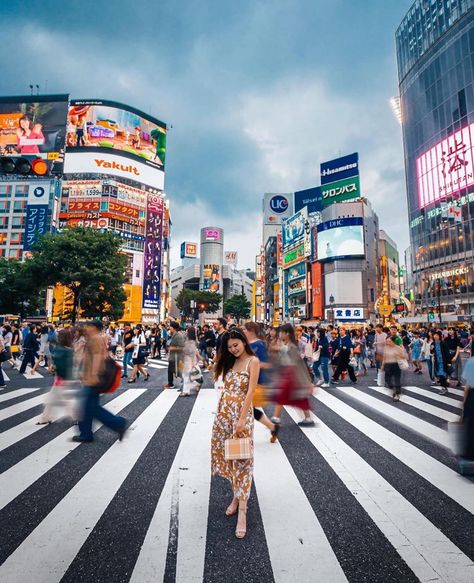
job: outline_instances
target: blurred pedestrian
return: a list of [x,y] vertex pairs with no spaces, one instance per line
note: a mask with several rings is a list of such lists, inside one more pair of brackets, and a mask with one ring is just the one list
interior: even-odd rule
[[[314,341],[313,346],[313,370],[315,378],[319,379],[316,384],[324,388],[330,387],[329,380],[330,345],[324,328],[319,328],[317,331],[317,336]],[[322,372],[322,379],[320,378]]]
[[128,383],[135,383],[137,376],[140,371],[144,376],[144,381],[148,381],[150,376],[150,375],[145,368],[146,355],[145,357],[146,339],[144,332],[137,325],[133,330],[133,335],[131,341],[131,345],[133,346],[132,357],[133,370],[131,377],[128,381]]
[[0,334],[0,388],[6,388],[5,378],[4,378],[2,366],[4,361],[5,362],[10,359],[11,354],[8,350],[5,344],[4,339],[2,334]]
[[[266,344],[262,337],[263,335],[259,324],[251,321],[244,324],[244,333],[252,349],[259,361],[260,367],[258,381],[258,389],[260,389],[261,397],[265,402],[270,396],[270,381],[269,374],[271,366]],[[273,423],[267,416],[261,407],[254,406],[253,409],[254,418],[270,430],[271,436],[270,440],[273,444],[277,439],[279,428],[279,424]]]
[[[214,373],[216,379],[221,375],[224,380],[224,387],[218,405],[213,427],[211,445],[211,462],[212,474],[226,478],[231,484],[233,492],[233,500],[226,510],[226,515],[230,516],[238,513],[237,527],[235,533],[237,538],[242,539],[246,534],[246,522],[247,502],[250,494],[253,475],[253,418],[252,402],[259,375],[259,364],[245,336],[239,329],[235,328],[221,337],[221,348],[218,352]],[[250,449],[245,459],[225,460],[225,441],[236,438],[250,438]]]
[[331,384],[336,384],[339,380],[340,375],[347,370],[352,384],[357,384],[357,379],[355,375],[354,368],[351,363],[351,359],[353,355],[353,346],[349,331],[343,326],[340,329],[340,338],[338,352],[336,355],[338,358],[338,362],[337,367],[331,380]]
[[311,427],[315,425],[312,419],[309,397],[312,393],[313,386],[308,373],[306,364],[302,358],[299,350],[294,330],[292,324],[284,324],[280,329],[280,338],[282,342],[282,347],[280,353],[280,365],[276,382],[276,403],[272,422],[278,425],[281,421],[281,413],[285,405],[296,407],[302,410],[304,414],[304,419],[297,424],[304,427]]
[[448,393],[448,378],[450,363],[450,359],[448,349],[445,343],[442,339],[442,331],[436,331],[433,336],[432,349],[431,347],[434,363],[434,374],[438,379],[441,386],[440,394],[444,395]]
[[36,425],[48,424],[54,422],[54,413],[56,408],[61,407],[65,409],[67,415],[76,420],[74,405],[74,399],[76,392],[72,386],[73,378],[73,366],[74,354],[72,346],[73,340],[73,334],[72,329],[60,329],[57,335],[57,342],[54,350],[52,356],[55,368],[55,378],[51,390],[47,393],[44,404],[44,409]]
[[448,330],[448,337],[443,341],[448,351],[449,363],[451,365],[449,373],[451,378],[453,377],[456,381],[456,387],[461,387],[461,358],[460,358],[462,347],[460,340],[454,327],[450,327]]
[[103,326],[100,320],[86,323],[86,341],[84,355],[81,400],[82,410],[80,414],[79,428],[80,433],[71,439],[76,442],[92,442],[94,438],[92,430],[92,423],[94,418],[119,434],[119,440],[123,439],[127,426],[127,422],[125,418],[111,413],[100,405],[100,392],[102,388],[102,377],[105,367],[105,362],[108,357],[107,342],[105,337],[102,333]]
[[170,327],[170,337],[168,349],[169,353],[168,370],[168,383],[162,386],[165,389],[171,389],[175,388],[174,379],[179,379],[179,389],[181,389],[182,377],[182,373],[181,369],[182,363],[182,353],[185,342],[185,338],[181,332],[180,325],[176,322],[171,322]]
[[388,386],[393,392],[393,401],[397,402],[400,400],[401,388],[401,370],[399,362],[407,357],[403,347],[397,344],[395,336],[388,335],[385,344],[382,363],[381,370],[385,372],[385,381]]
[[190,396],[191,389],[196,383],[195,379],[199,377],[200,370],[198,364],[201,360],[201,359],[196,342],[196,331],[194,327],[189,327],[186,332],[186,338],[183,349],[183,368],[182,372],[183,378],[183,389],[180,395],[182,397]]
[[37,336],[36,331],[36,325],[32,324],[29,327],[29,331],[26,335],[24,340],[23,349],[24,354],[22,362],[19,371],[20,374],[24,374],[28,365],[29,363],[32,369],[35,366],[36,360],[38,357],[38,351],[40,347]]
[[470,357],[467,361],[463,370],[462,377],[465,383],[464,394],[462,420],[463,432],[461,446],[460,466],[462,474],[469,467],[469,473],[474,473],[474,357]]
[[133,331],[129,323],[124,323],[124,332],[122,341],[123,351],[123,361],[122,366],[123,370],[122,375],[123,379],[128,377],[128,367],[131,366],[132,356],[134,348],[132,341],[133,337]]

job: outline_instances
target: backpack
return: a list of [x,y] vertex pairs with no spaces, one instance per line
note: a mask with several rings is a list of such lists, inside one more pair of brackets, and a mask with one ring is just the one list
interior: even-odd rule
[[112,357],[108,356],[105,360],[103,369],[99,377],[99,383],[96,388],[101,393],[112,393],[121,385],[121,379],[122,369],[120,365],[118,365]]

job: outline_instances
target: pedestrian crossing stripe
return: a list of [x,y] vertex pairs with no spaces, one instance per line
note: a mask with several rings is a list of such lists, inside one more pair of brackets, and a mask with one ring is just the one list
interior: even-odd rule
[[[463,536],[474,528],[473,481],[456,473],[444,460],[447,430],[415,416],[426,412],[426,402],[413,397],[411,414],[382,399],[386,393],[371,389],[341,388],[321,391],[313,398],[316,428],[298,428],[299,413],[287,406],[279,442],[270,445],[268,431],[255,423],[255,494],[250,498],[247,539],[243,544],[234,537],[235,520],[222,515],[230,499],[213,499],[214,486],[210,474],[210,439],[218,391],[202,389],[196,399],[178,399],[178,392],[131,388],[114,394],[107,407],[116,414],[126,407],[136,407],[129,434],[122,443],[116,441],[106,448],[91,466],[76,466],[76,475],[64,495],[54,500],[34,523],[38,489],[56,467],[67,473],[68,459],[97,451],[103,439],[84,445],[67,441],[77,430],[71,426],[0,474],[0,536],[5,545],[0,551],[0,580],[14,583],[29,579],[39,582],[90,580],[105,581],[102,569],[112,569],[134,583],[166,580],[203,581],[216,560],[221,560],[223,572],[232,566],[233,554],[241,565],[240,580],[260,581],[268,557],[270,581],[303,581],[348,581],[358,579],[352,569],[365,552],[380,552],[381,543],[393,549],[391,568],[402,580],[471,582],[474,568],[472,540]],[[130,524],[132,534],[139,529],[136,537],[123,532],[120,512],[113,520],[102,521],[111,508],[134,502],[120,497],[120,491],[148,451],[152,443],[157,450],[155,472],[167,458],[171,459],[154,505],[139,524]],[[22,413],[18,424],[0,434],[0,447],[6,452],[49,432],[51,426],[35,426],[37,394],[20,389],[17,394],[27,399],[8,407],[8,399],[0,400],[4,420]],[[433,491],[450,501],[442,508],[458,508],[459,516],[451,516],[449,528],[441,526],[418,500],[405,494],[398,481],[400,468],[422,480]],[[361,510],[354,515],[347,515],[344,504],[338,505],[338,514],[331,517],[335,531],[328,527],[328,517],[315,510],[315,499],[330,495],[337,483]],[[388,479],[368,453],[362,455],[355,442],[343,437],[347,425],[384,453],[383,465],[394,471]],[[320,469],[329,480],[324,488],[313,491],[306,486],[319,479],[293,462],[298,457],[309,460],[318,455]],[[359,410],[359,403],[407,429],[402,437]],[[349,526],[354,529],[370,523],[372,536],[363,535],[345,542],[334,533]],[[229,552],[219,559],[207,541],[216,527]],[[129,490],[138,500],[144,502],[155,484],[146,479]],[[132,555],[117,551],[104,567],[103,552],[114,541],[114,545],[126,544]],[[173,446],[155,435],[166,426],[175,436]],[[420,439],[434,439],[430,427],[438,438],[428,454],[420,445]],[[445,424],[443,402],[432,398],[430,405],[439,411],[438,418]],[[223,508],[217,525],[209,520],[216,503]],[[14,514],[19,500],[33,520]],[[91,560],[91,544],[101,540],[97,552],[101,560]],[[264,529],[256,540],[256,520],[259,516]],[[411,394],[427,398],[417,387],[410,387]],[[253,574],[245,571],[247,564],[254,566]],[[346,557],[349,548],[354,556]]]

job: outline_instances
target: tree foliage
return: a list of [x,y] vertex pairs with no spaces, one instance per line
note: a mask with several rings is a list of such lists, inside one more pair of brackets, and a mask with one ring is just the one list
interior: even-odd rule
[[109,316],[115,320],[123,315],[125,296],[123,286],[125,279],[126,256],[120,252],[121,239],[112,233],[80,227],[65,230],[60,233],[47,234],[40,239],[33,249],[33,256],[27,263],[31,272],[37,280],[48,286],[61,285],[68,289],[71,299],[70,313],[64,315],[75,322],[79,311],[87,317]]
[[[178,308],[184,316],[189,317],[195,309],[200,312],[214,313],[218,311],[222,300],[222,295],[214,292],[193,290],[183,288],[179,293],[175,301]],[[197,304],[195,308],[191,308],[191,301],[193,301]]]
[[19,314],[22,318],[33,315],[36,315],[44,303],[44,291],[45,287],[34,276],[31,270],[28,262],[24,263],[16,260],[8,260],[0,257],[0,313],[5,314]]
[[233,296],[224,302],[224,314],[229,315],[238,321],[242,319],[249,319],[251,312],[251,304],[244,294],[240,294]]

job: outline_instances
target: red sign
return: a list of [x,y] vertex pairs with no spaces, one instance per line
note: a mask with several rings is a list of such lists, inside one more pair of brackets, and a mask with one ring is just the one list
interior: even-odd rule
[[312,310],[312,317],[322,319],[323,317],[323,287],[322,268],[322,264],[318,262],[314,262],[311,266]]

